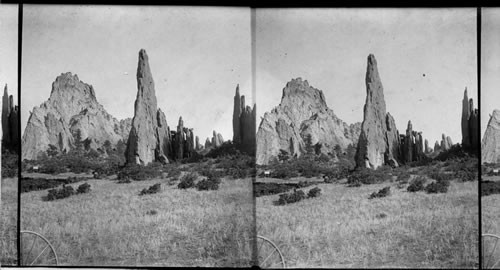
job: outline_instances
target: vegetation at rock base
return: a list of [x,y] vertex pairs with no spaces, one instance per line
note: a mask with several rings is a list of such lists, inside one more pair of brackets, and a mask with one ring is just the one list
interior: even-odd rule
[[1,157],[1,174],[2,178],[15,177],[17,177],[18,173],[18,159],[19,157],[17,153],[6,148],[2,148]]
[[494,194],[500,194],[500,181],[482,181],[481,184],[481,196],[488,196]]
[[196,187],[198,191],[211,190],[218,190],[219,188],[219,184],[221,183],[221,179],[217,177],[211,176],[209,176],[209,177],[198,182],[195,186]]
[[427,193],[446,193],[448,190],[449,185],[450,187],[450,181],[448,180],[438,180],[427,185],[424,189]]
[[390,195],[390,186],[386,187],[385,187],[377,192],[373,192],[369,197],[369,199],[378,198],[386,197],[386,196]]
[[195,181],[198,177],[199,176],[195,173],[192,172],[187,174],[182,177],[178,186],[179,189],[186,189],[195,187]]
[[143,195],[159,193],[161,190],[161,184],[159,183],[157,183],[146,189],[145,187],[139,194],[139,196],[143,196]]
[[407,191],[410,192],[416,192],[424,190],[424,185],[426,181],[426,178],[421,176],[417,176],[416,178],[411,181],[409,186],[407,187]]

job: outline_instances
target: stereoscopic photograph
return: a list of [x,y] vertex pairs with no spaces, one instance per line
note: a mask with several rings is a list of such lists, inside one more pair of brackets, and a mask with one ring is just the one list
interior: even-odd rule
[[481,132],[482,137],[481,148],[481,214],[482,218],[481,229],[482,239],[481,243],[482,247],[482,267],[491,269],[500,267],[500,247],[497,247],[500,242],[500,179],[499,175],[500,163],[500,108],[499,95],[497,87],[500,82],[500,9],[496,8],[482,8],[481,47]]
[[0,5],[0,31],[3,35],[0,39],[0,85],[3,90],[2,100],[1,127],[1,170],[0,203],[0,265],[8,266],[11,265],[17,265],[17,234],[18,230],[17,226],[18,218],[18,173],[19,147],[20,137],[18,131],[19,113],[17,89],[18,79],[18,53],[18,5]]
[[479,266],[478,225],[478,154],[479,150],[477,96],[477,9],[256,9],[256,92],[259,121],[256,138],[257,178],[255,184],[257,233],[270,241],[257,248],[267,250],[266,267],[385,268],[473,268]]
[[237,8],[191,7],[87,6],[48,6],[24,5],[22,42],[22,107],[21,250],[22,265],[103,266],[165,266],[250,267],[255,239],[252,188],[255,146],[255,104],[251,88],[251,51],[250,10]]

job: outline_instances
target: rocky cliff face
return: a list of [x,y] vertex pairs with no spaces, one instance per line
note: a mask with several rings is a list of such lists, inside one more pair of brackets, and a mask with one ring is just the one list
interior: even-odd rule
[[364,114],[356,156],[356,162],[358,167],[365,167],[375,169],[385,164],[390,164],[394,166],[398,166],[399,154],[399,135],[394,123],[394,119],[386,111],[386,106],[383,91],[383,87],[379,76],[376,59],[371,53],[367,60],[367,70],[365,79],[367,95],[364,110]]
[[60,152],[69,151],[74,145],[76,133],[80,135],[82,140],[90,139],[91,143],[91,148],[101,148],[105,141],[109,140],[113,146],[120,140],[126,141],[130,127],[130,119],[119,121],[110,115],[96,99],[93,87],[79,80],[78,76],[68,72],[62,74],[56,78],[52,85],[52,90],[49,99],[39,106],[34,108],[30,115],[29,119],[22,138],[22,159],[37,159],[39,154],[46,151],[50,145],[55,146]]
[[481,163],[500,163],[500,110],[494,110],[492,115],[490,115],[490,119],[483,137],[481,145]]
[[359,134],[359,124],[355,125],[348,125],[338,118],[331,109],[328,108],[322,91],[310,86],[307,81],[297,78],[288,82],[283,90],[282,98],[280,104],[270,112],[266,112],[260,123],[256,138],[257,147],[256,152],[256,160],[257,164],[266,164],[272,159],[277,157],[280,150],[284,150],[292,156],[296,155],[299,156],[305,152],[305,139],[310,136],[312,145],[321,145],[321,152],[325,153],[334,152],[335,145],[339,145],[344,150],[349,144],[356,145]]

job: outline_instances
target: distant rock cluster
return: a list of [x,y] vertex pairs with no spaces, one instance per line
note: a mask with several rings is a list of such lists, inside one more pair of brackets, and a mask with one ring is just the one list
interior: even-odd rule
[[266,112],[260,123],[256,138],[257,147],[256,152],[256,164],[267,164],[272,160],[276,159],[280,151],[284,151],[291,156],[299,156],[306,152],[306,140],[310,139],[310,143],[322,154],[334,153],[334,149],[337,144],[340,148],[345,150],[349,144],[356,146],[359,137],[360,127],[360,123],[349,125],[337,117],[332,110],[328,108],[323,92],[309,85],[307,81],[300,78],[296,78],[287,83],[283,91],[281,103],[270,112]]
[[13,96],[8,94],[8,88],[6,83],[4,89],[4,93],[2,101],[2,141],[3,147],[5,147],[16,150],[19,143],[20,136],[19,135],[19,127],[18,123],[19,117],[19,110],[18,106],[14,104]]
[[[411,121],[408,121],[408,123],[405,135],[400,135],[400,158],[404,164],[407,163],[421,160],[424,156],[426,152],[424,150],[424,142],[422,136],[422,132],[418,132],[413,130]],[[427,154],[429,151],[427,143],[427,140],[425,140],[426,144]]]

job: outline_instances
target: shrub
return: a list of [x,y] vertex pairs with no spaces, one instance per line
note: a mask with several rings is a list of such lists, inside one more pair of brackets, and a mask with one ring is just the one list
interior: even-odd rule
[[348,186],[358,186],[362,184],[374,184],[381,183],[389,179],[388,171],[391,167],[387,168],[385,166],[377,170],[373,170],[365,168],[361,168],[356,170],[349,175],[347,181]]
[[178,184],[178,188],[181,189],[185,189],[192,188],[195,186],[195,182],[194,182],[197,178],[197,174],[193,172],[187,174],[182,177],[180,183]]
[[438,181],[431,183],[425,187],[425,191],[428,193],[446,193],[450,184],[449,180],[441,180],[439,181]]
[[279,199],[277,202],[278,205],[283,205],[297,202],[302,200],[306,198],[306,197],[305,193],[301,190],[294,190],[294,192],[292,193],[287,193],[279,195]]
[[317,197],[321,195],[321,189],[319,187],[315,187],[310,190],[309,191],[307,195],[308,198],[312,198]]
[[153,163],[146,166],[137,165],[135,164],[124,167],[118,174],[118,179],[130,179],[138,181],[147,180],[156,178],[160,178],[162,172],[160,163]]
[[378,198],[386,197],[386,196],[390,195],[390,187],[388,186],[389,187],[385,187],[377,192],[373,192],[370,196],[369,199]]
[[455,172],[454,178],[456,178],[462,181],[462,182],[473,181],[477,180],[478,178],[478,174],[477,170],[475,171],[464,170],[460,170]]
[[196,185],[197,190],[201,191],[204,190],[217,190],[219,189],[219,185],[221,181],[220,178],[214,177],[209,177],[206,179],[204,179],[198,182]]
[[412,180],[410,184],[407,188],[407,191],[410,192],[416,192],[420,191],[424,189],[424,184],[426,180],[426,178],[422,176],[417,176],[416,178]]
[[175,167],[172,166],[169,171],[168,170],[167,177],[170,178],[177,179],[181,174],[182,171],[179,168]]
[[116,182],[119,184],[127,184],[133,182],[128,178],[123,178],[125,179],[121,179]]
[[494,194],[500,194],[500,182],[498,181],[482,181],[481,184],[481,196],[486,196]]
[[332,168],[327,168],[323,169],[323,174],[324,172],[323,178],[325,183],[333,183],[344,178],[347,178],[349,175],[349,168],[345,166],[338,166],[340,167]]
[[139,194],[139,196],[145,195],[148,194],[152,194],[159,193],[161,190],[161,185],[162,184],[158,183],[151,186],[147,189],[143,189]]
[[1,174],[2,178],[13,177],[17,177],[18,173],[18,155],[14,152],[8,151],[7,149],[3,148],[2,147],[1,160]]
[[411,174],[405,170],[401,171],[399,175],[397,177],[397,181],[400,182],[404,183],[408,183],[409,179],[411,178]]
[[254,187],[255,197],[278,194],[281,193],[286,192],[293,188],[293,186],[285,184],[271,183],[254,183]]
[[57,187],[61,185],[79,182],[87,178],[68,177],[70,178],[62,179],[55,179],[33,178],[28,178],[25,177],[21,178],[21,193],[33,191],[48,189]]
[[156,215],[158,213],[157,210],[148,210],[146,213],[146,215]]
[[456,175],[448,173],[434,172],[429,175],[429,177],[438,181],[449,180],[454,179]]
[[48,191],[48,194],[46,198],[49,201],[53,201],[53,200],[66,198],[70,196],[76,194],[73,188],[74,187],[62,185],[64,186],[60,189],[52,189]]
[[79,194],[86,193],[90,192],[91,188],[90,190],[91,185],[87,183],[85,183],[80,185],[79,185],[77,189],[77,193]]

